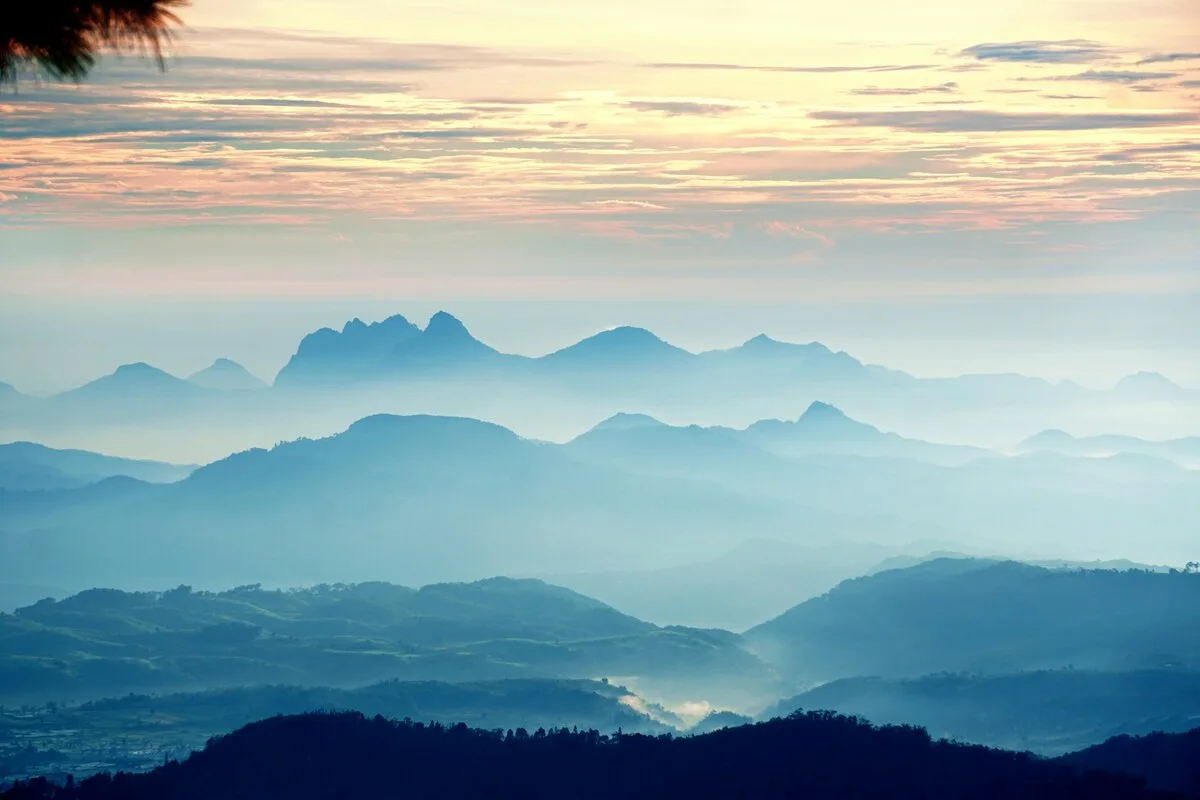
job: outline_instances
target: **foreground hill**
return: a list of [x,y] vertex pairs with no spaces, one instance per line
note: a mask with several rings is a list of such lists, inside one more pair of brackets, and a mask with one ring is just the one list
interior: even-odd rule
[[1200,574],[1050,569],[1012,562],[960,559],[939,559],[905,569],[887,571],[844,582],[823,596],[801,604],[745,634],[754,649],[801,683],[855,676],[912,677],[941,671],[987,673],[1066,668],[1122,670],[1178,666],[1200,668]]
[[[257,720],[284,714],[339,710],[449,724],[463,722],[482,729],[577,727],[610,731],[662,733],[683,723],[661,708],[653,706],[618,684],[581,680],[514,680],[463,683],[390,681],[350,690],[325,687],[261,686],[153,696],[132,695],[71,706],[56,703],[32,707],[19,714],[0,714],[0,786],[21,776],[57,774],[81,777],[108,770],[145,771],[201,748],[213,736],[227,733]],[[31,743],[28,748],[5,747],[4,742]]]
[[1200,726],[1200,670],[1162,669],[1125,672],[1062,670],[993,675],[936,674],[912,679],[851,678],[833,681],[774,705],[763,716],[777,716],[798,709],[825,709],[862,716],[875,722],[891,724],[912,723],[926,728],[935,736],[1056,756],[1122,734],[1138,734],[1161,730],[1184,731]]
[[1172,796],[1145,790],[1137,779],[1092,772],[1081,775],[1069,766],[1002,751],[933,741],[923,730],[912,728],[875,728],[854,719],[818,714],[726,729],[695,737],[602,736],[595,732],[491,732],[366,718],[358,713],[273,718],[212,741],[203,752],[143,775],[98,776],[74,788],[57,790],[44,784],[16,787],[3,796],[9,800],[68,798],[79,800],[245,797],[295,800],[406,795],[425,797],[628,798],[697,797],[916,798],[1045,798],[1097,800]]
[[1142,777],[1150,787],[1161,790],[1178,792],[1190,798],[1200,798],[1200,727],[1185,733],[1168,734],[1159,732],[1139,737],[1119,736],[1103,743],[1063,757],[1061,761],[1081,769],[1100,769]]
[[470,584],[431,585],[418,590],[386,584],[316,587],[308,590],[270,591],[251,586],[216,594],[181,588],[159,594],[93,590],[60,601],[46,600],[0,618],[0,702],[80,701],[115,695],[268,684],[359,686],[386,679],[475,681],[508,678],[636,678],[660,697],[676,700],[764,696],[773,690],[772,673],[741,647],[740,637],[727,632],[656,626],[622,614],[598,601],[540,581],[497,578]]
[[160,462],[118,458],[80,450],[60,450],[29,442],[16,442],[8,444],[0,444],[0,489],[21,491],[77,488],[115,476],[124,476],[151,483],[169,483],[183,479],[194,470],[194,466],[175,465]]

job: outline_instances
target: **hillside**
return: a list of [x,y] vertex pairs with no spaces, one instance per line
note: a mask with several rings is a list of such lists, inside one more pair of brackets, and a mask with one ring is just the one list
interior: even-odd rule
[[1079,775],[1071,767],[1006,752],[933,741],[923,730],[912,728],[874,728],[857,720],[827,715],[808,715],[681,738],[557,731],[487,731],[367,718],[358,714],[320,714],[267,719],[215,740],[184,762],[165,765],[146,775],[90,778],[75,789],[56,790],[45,786],[17,787],[2,796],[8,800],[68,798],[79,800],[254,797],[262,800],[394,796],[398,783],[406,794],[423,797],[626,798],[676,797],[941,798],[946,800],[1000,798],[1108,800],[1161,797],[1142,788],[1136,779],[1093,773]]
[[1081,769],[1100,769],[1142,777],[1150,787],[1165,791],[1175,791],[1192,798],[1200,798],[1200,727],[1187,732],[1174,734],[1154,733],[1139,737],[1119,736],[1103,743],[1063,757],[1061,761]]
[[[668,712],[650,706],[618,684],[580,680],[507,680],[463,683],[389,681],[352,690],[323,687],[259,686],[165,695],[131,695],[70,706],[58,703],[32,707],[20,714],[0,714],[0,786],[8,776],[72,773],[77,778],[108,770],[146,771],[162,764],[165,758],[184,756],[210,739],[258,720],[284,714],[339,710],[449,724],[463,722],[484,729],[575,727],[613,731],[661,733],[681,723]],[[655,719],[634,708],[649,708]]]
[[854,676],[911,677],[943,671],[988,674],[1046,669],[1132,670],[1170,666],[1200,668],[1200,574],[1051,569],[1010,562],[938,559],[905,569],[887,571],[844,582],[824,595],[801,604],[744,634],[754,650],[801,684]]
[[270,684],[352,687],[389,679],[473,681],[512,678],[637,678],[661,697],[726,699],[768,695],[774,688],[772,673],[740,647],[740,637],[725,632],[650,625],[577,593],[537,581],[496,578],[474,583],[431,585],[418,590],[377,583],[274,592],[251,586],[220,593],[199,592],[183,587],[162,593],[91,590],[59,601],[45,600],[0,618],[0,702],[79,701],[128,694]]
[[1056,755],[1100,742],[1119,734],[1140,734],[1158,730],[1185,731],[1200,725],[1200,671],[1179,669],[1104,672],[1075,669],[994,675],[936,674],[910,679],[851,678],[833,681],[775,704],[762,714],[768,718],[800,709],[825,709],[861,716],[877,723],[895,724],[910,723],[927,728],[934,736],[1049,755]]

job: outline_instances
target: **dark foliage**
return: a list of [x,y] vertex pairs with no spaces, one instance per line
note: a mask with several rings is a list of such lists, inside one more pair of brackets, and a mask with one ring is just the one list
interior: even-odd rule
[[984,800],[991,798],[1165,798],[1174,796],[1145,789],[1138,779],[1077,770],[1028,755],[934,741],[921,729],[905,727],[875,728],[860,720],[826,713],[811,713],[694,737],[603,736],[593,731],[496,732],[367,718],[359,714],[309,715],[268,719],[216,740],[183,763],[170,763],[146,775],[96,776],[68,789],[40,781],[18,785],[3,796],[8,800],[150,800],[240,798],[493,797],[549,798],[676,797],[941,798]]
[[164,46],[170,42],[172,28],[180,23],[172,9],[186,5],[188,0],[93,0],[87,3],[68,0],[37,0],[33,2],[6,2],[0,13],[0,85],[14,81],[21,65],[34,66],[41,72],[55,79],[80,80],[93,67],[98,52],[105,48],[121,51],[132,50],[150,53],[162,66]]
[[1200,727],[1183,734],[1154,733],[1141,737],[1117,736],[1103,743],[1063,757],[1062,761],[1083,769],[1094,769],[1101,766],[1110,771],[1144,776],[1149,786],[1182,793],[1189,797],[1200,798]]

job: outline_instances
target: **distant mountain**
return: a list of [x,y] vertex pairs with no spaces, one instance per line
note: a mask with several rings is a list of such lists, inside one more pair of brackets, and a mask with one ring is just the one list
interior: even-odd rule
[[521,439],[505,428],[468,419],[380,416],[360,420],[340,435],[241,453],[200,468],[185,480],[169,486],[115,485],[26,497],[14,492],[4,499],[7,537],[0,538],[0,578],[80,587],[101,584],[137,587],[190,582],[224,585],[264,581],[287,585],[349,579],[454,580],[489,574],[543,574],[614,567],[635,561],[649,567],[671,564],[684,553],[695,559],[724,552],[747,532],[801,531],[818,540],[884,529],[881,524],[766,498],[753,498],[697,481],[650,477],[580,462],[562,447]]
[[649,331],[641,328],[623,326],[600,332],[575,344],[544,356],[538,360],[545,368],[594,369],[661,367],[677,366],[691,362],[696,357],[692,353],[667,343]]
[[1104,770],[1111,773],[1134,775],[1145,779],[1147,785],[1153,789],[1176,792],[1187,798],[1200,798],[1200,726],[1190,731],[1177,733],[1152,733],[1142,736],[1123,735],[1081,751],[1064,756],[1059,761],[1081,770]]
[[[711,364],[740,369],[762,369],[783,370],[814,382],[848,380],[855,380],[882,373],[865,365],[847,353],[840,351],[835,352],[819,342],[800,344],[785,342],[760,334],[734,348],[708,351],[700,354],[702,359]],[[895,376],[903,376],[903,373],[890,373]]]
[[1019,443],[1016,449],[1021,453],[1048,452],[1077,457],[1103,457],[1122,453],[1143,455],[1166,459],[1189,466],[1200,466],[1200,436],[1158,441],[1153,441],[1129,436],[1105,435],[1078,438],[1060,430],[1045,430]]
[[6,800],[159,800],[163,798],[253,797],[262,800],[329,800],[341,797],[392,797],[400,784],[404,796],[451,798],[497,797],[542,799],[778,797],[972,800],[1019,798],[1034,800],[1125,800],[1173,797],[1149,792],[1139,780],[1094,771],[1080,776],[1073,767],[1020,754],[933,740],[919,728],[875,728],[861,721],[829,714],[801,715],[689,737],[651,737],[613,732],[558,730],[485,731],[344,713],[272,717],[216,739],[181,763],[168,763],[145,775],[125,775],[61,787],[50,785],[18,786],[2,796]]
[[201,390],[187,381],[143,362],[121,365],[112,373],[68,392],[55,396],[56,399],[75,398],[104,399],[143,396],[164,396],[177,395],[193,397],[200,394]]
[[[304,590],[270,591],[251,585],[220,593],[197,592],[184,585],[171,591],[138,593],[95,589],[56,601],[44,600],[0,618],[0,702],[63,700],[81,701],[103,696],[267,684],[354,687],[385,679],[465,681],[516,678],[595,678],[609,675],[637,679],[640,686],[679,698],[702,690],[729,697],[721,685],[739,681],[742,690],[764,694],[775,689],[770,671],[742,648],[740,637],[727,632],[656,626],[621,613],[597,600],[540,581],[496,578],[470,583],[430,585],[417,590],[391,584],[323,585]],[[139,654],[135,661],[125,657],[131,650]]]
[[276,377],[276,386],[335,385],[349,382],[395,380],[416,372],[444,373],[515,357],[506,357],[473,337],[460,321],[443,310],[433,315],[423,330],[399,315],[368,325],[356,319],[346,324],[341,332],[326,328],[305,337],[294,355]]
[[1189,394],[1186,389],[1173,382],[1161,374],[1154,372],[1143,371],[1121,378],[1114,387],[1112,393],[1125,399],[1139,401],[1176,401],[1186,398]]
[[754,650],[802,684],[853,676],[910,677],[945,671],[987,674],[1045,669],[1129,670],[1178,666],[1200,669],[1200,639],[1191,633],[1200,629],[1200,574],[1066,570],[1049,569],[1011,562],[937,559],[906,569],[883,572],[842,583],[825,595],[796,606],[775,619],[747,631],[746,638]]
[[175,465],[158,462],[117,458],[80,450],[59,450],[28,442],[18,442],[0,445],[0,489],[21,491],[77,488],[116,476],[125,476],[152,483],[169,483],[183,479],[196,468],[191,465]]
[[173,416],[201,406],[213,395],[211,391],[145,363],[121,365],[112,373],[75,389],[52,396],[37,407],[37,413],[49,416],[52,430],[61,425],[73,427],[86,424],[120,420],[144,423],[146,419]]
[[745,432],[746,438],[776,453],[792,456],[820,454],[848,454],[877,457],[906,458],[950,465],[960,464],[978,458],[994,456],[992,452],[976,447],[936,444],[902,437],[894,433],[885,433],[870,425],[852,419],[832,405],[817,400],[795,421],[764,420],[751,425]]
[[763,712],[762,719],[785,715],[799,709],[823,709],[857,715],[880,724],[914,724],[928,729],[933,736],[1018,750],[1031,750],[1043,755],[1057,755],[1098,743],[1120,734],[1143,734],[1158,730],[1186,731],[1200,725],[1200,672],[1181,669],[1164,669],[1118,672],[1067,669],[994,675],[938,674],[909,679],[852,678],[836,680],[780,702]]
[[218,390],[254,390],[266,388],[267,384],[249,372],[241,365],[231,360],[219,357],[212,365],[189,376],[187,380],[192,383],[203,388]]

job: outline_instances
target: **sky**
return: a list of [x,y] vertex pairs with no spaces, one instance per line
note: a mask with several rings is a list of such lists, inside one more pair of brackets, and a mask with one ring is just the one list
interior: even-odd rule
[[139,57],[109,58],[79,87],[26,81],[0,100],[0,380],[34,391],[54,391],[141,359],[181,372],[228,355],[271,377],[307,329],[400,312],[416,319],[447,307],[492,344],[518,352],[546,352],[611,324],[640,324],[692,349],[730,345],[757,332],[829,344],[922,374],[1001,370],[1104,382],[1143,366],[1200,386],[1200,35],[1200,4],[1193,0],[910,0],[605,1],[495,0],[194,0],[165,75]]

